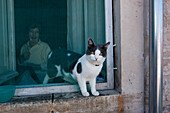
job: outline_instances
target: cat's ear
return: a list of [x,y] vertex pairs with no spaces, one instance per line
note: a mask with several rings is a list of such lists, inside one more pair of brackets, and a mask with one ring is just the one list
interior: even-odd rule
[[88,40],[88,47],[94,47],[95,45],[92,39],[90,37]]
[[110,44],[110,42],[108,42],[102,46],[104,47],[102,48],[107,49]]

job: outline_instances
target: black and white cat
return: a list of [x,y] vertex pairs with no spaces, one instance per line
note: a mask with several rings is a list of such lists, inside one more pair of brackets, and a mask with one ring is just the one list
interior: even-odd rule
[[69,68],[72,63],[76,60],[82,56],[82,55],[79,54],[72,51],[71,51],[64,49],[58,48],[60,49],[56,49],[50,52],[48,56],[47,65],[47,72],[44,78],[43,83],[44,84],[46,84],[50,82],[53,83],[62,83],[66,81],[70,83],[73,82],[69,79],[70,77]]
[[79,54],[72,51],[69,51],[65,49],[58,49],[51,51],[49,55],[48,56],[47,68],[47,72],[44,78],[43,83],[44,84],[46,84],[50,82],[53,83],[61,83],[65,82],[74,83],[70,77],[72,76],[73,79],[78,82],[81,92],[83,96],[89,96],[89,94],[87,91],[86,83],[87,81],[90,83],[91,91],[93,95],[98,96],[99,94],[96,90],[96,78],[99,74],[100,73],[103,66],[103,61],[104,63],[107,53],[107,49],[110,42],[107,43],[102,45],[98,44],[94,44],[93,40],[92,39],[88,39],[88,47],[86,52],[83,56]]
[[110,42],[107,43],[102,45],[100,44],[95,44],[91,38],[89,39],[88,40],[88,47],[86,53],[76,61],[70,66],[70,72],[73,78],[78,82],[81,92],[83,96],[89,96],[89,92],[88,94],[87,89],[86,82],[89,82],[91,90],[91,92],[94,96],[98,96],[100,92],[96,91],[96,78],[99,74],[103,66],[103,61],[104,63],[107,53],[107,49],[110,43]]

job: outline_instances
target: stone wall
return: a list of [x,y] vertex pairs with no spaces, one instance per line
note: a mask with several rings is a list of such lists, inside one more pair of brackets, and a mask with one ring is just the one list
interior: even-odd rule
[[139,107],[144,105],[142,104],[143,96],[140,94],[134,95],[136,96],[130,95],[120,95],[112,90],[109,90],[105,91],[100,91],[101,95],[97,97],[82,97],[80,93],[72,93],[58,94],[54,94],[53,102],[52,99],[52,95],[46,95],[32,96],[14,97],[11,102],[0,104],[0,113],[52,113],[52,111],[55,113],[81,113],[79,112],[88,113],[137,113],[143,113],[143,107]]
[[144,45],[144,76],[145,74],[144,81],[144,96],[145,94],[144,99],[144,104],[145,102],[144,109],[145,113],[149,113],[149,0],[145,0],[144,7],[145,7],[144,10],[144,42],[145,40]]
[[[163,36],[164,34],[163,51],[163,109],[162,107],[163,113],[169,113],[170,111],[170,1],[168,0],[164,0],[164,11],[163,18],[164,24],[163,22],[164,29]],[[145,0],[145,6],[144,15],[145,19],[144,21],[145,27],[144,31],[145,45],[145,67],[144,65],[145,73],[145,112],[148,113],[149,107],[149,0]]]
[[163,57],[163,109],[164,113],[169,113],[170,111],[170,1],[168,0],[164,0],[164,42]]

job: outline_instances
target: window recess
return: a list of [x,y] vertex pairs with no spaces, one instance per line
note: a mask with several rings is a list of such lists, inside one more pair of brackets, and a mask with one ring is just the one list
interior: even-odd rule
[[[1,7],[0,8],[4,10],[1,17],[3,17],[0,21],[3,25],[1,32],[3,32],[3,44],[4,48],[0,55],[0,57],[6,59],[2,66],[7,66],[10,71],[18,72],[16,68],[18,61],[18,55],[20,51],[21,46],[28,41],[28,31],[27,27],[33,23],[37,23],[41,25],[41,33],[40,31],[41,40],[49,44],[51,50],[59,48],[63,48],[70,51],[70,50],[75,52],[79,54],[84,54],[86,50],[87,46],[87,39],[90,37],[94,39],[95,43],[104,43],[110,41],[112,46],[109,46],[108,53],[105,65],[105,69],[103,69],[105,77],[103,81],[97,83],[97,90],[114,89],[114,70],[117,70],[117,67],[114,67],[114,62],[113,49],[117,44],[113,44],[113,40],[112,7],[112,0],[50,0],[23,0],[5,0],[0,2]],[[58,93],[73,92],[78,91],[78,87],[64,82],[62,83],[51,82],[47,84],[13,84],[17,86],[15,96],[28,95],[45,94],[52,93]],[[14,77],[19,75],[15,73]],[[5,71],[5,68],[0,71]],[[33,5],[31,1],[35,2]],[[22,13],[25,16],[21,16]],[[44,76],[41,73],[40,76]]]

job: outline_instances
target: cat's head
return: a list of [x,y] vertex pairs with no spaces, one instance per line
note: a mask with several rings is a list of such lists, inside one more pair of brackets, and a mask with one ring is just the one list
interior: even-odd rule
[[88,41],[88,47],[86,52],[87,60],[91,63],[95,65],[99,65],[103,63],[107,55],[107,49],[110,43],[110,42],[105,43],[107,44],[95,44],[91,38],[89,38]]

